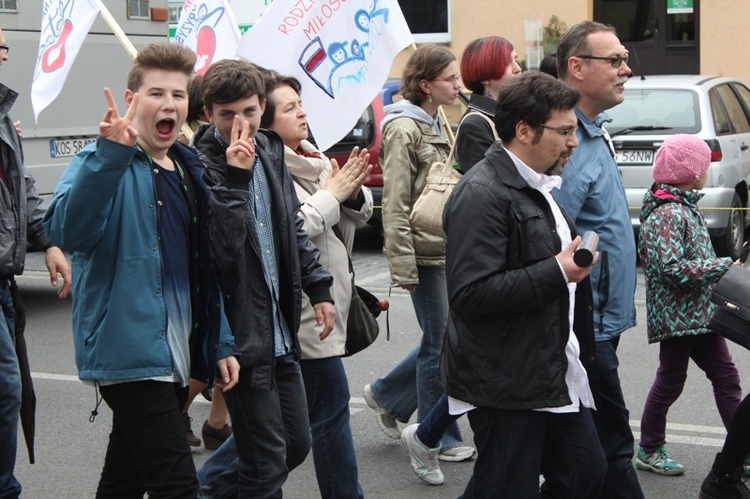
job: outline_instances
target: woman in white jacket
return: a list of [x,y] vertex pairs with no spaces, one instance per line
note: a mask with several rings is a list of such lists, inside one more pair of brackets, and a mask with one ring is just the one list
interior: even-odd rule
[[297,194],[301,203],[300,214],[311,240],[320,251],[320,261],[334,277],[332,293],[335,302],[336,316],[334,329],[325,339],[320,339],[314,310],[304,294],[300,328],[298,335],[301,348],[301,368],[305,384],[312,435],[312,449],[318,484],[322,498],[363,498],[357,475],[357,466],[349,419],[349,388],[341,357],[345,353],[346,329],[351,293],[349,258],[357,225],[363,224],[372,216],[373,202],[370,190],[362,184],[370,170],[367,151],[353,150],[347,163],[339,169],[335,160],[330,161],[308,141],[306,114],[301,105],[299,80],[269,70],[264,76],[266,91],[266,106],[260,126],[273,130],[280,135],[285,145],[285,162],[294,180]]

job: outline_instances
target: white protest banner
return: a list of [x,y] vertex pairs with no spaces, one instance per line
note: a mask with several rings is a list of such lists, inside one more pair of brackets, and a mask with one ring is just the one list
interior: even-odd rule
[[195,70],[200,75],[204,74],[212,62],[235,57],[241,36],[237,23],[227,0],[186,0],[180,15],[174,38],[174,42],[192,49],[197,55]]
[[60,93],[74,61],[99,11],[97,4],[92,0],[44,0],[42,8],[42,19],[39,48],[31,89],[31,98],[36,122],[40,112],[50,104]]
[[302,96],[310,127],[320,150],[326,150],[347,134],[367,106],[377,94],[387,78],[395,55],[414,42],[397,0],[274,0],[270,7],[255,25],[243,35],[237,54],[259,65],[299,79],[302,84]]

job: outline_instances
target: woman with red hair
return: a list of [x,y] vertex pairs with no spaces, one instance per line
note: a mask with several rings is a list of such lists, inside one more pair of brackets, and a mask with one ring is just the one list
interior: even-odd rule
[[[463,85],[472,92],[467,110],[459,123],[460,131],[457,136],[456,159],[461,169],[465,173],[483,158],[486,151],[496,139],[491,121],[494,116],[496,95],[500,86],[511,78],[521,74],[521,69],[517,62],[517,55],[512,44],[504,38],[497,36],[490,36],[477,39],[469,43],[464,50],[461,58],[460,69]],[[486,120],[482,115],[486,116],[490,121]]]

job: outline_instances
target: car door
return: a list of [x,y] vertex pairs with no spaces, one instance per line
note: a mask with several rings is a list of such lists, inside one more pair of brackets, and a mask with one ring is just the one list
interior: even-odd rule
[[712,94],[712,106],[721,105],[725,111],[729,127],[728,133],[722,134],[717,130],[717,137],[721,145],[724,163],[722,170],[725,177],[725,185],[734,186],[743,180],[748,181],[750,177],[750,122],[747,114],[737,95],[728,82],[711,89]]
[[[750,186],[750,130],[739,134],[738,139],[739,154],[741,159],[745,180]],[[737,96],[745,117],[746,122],[750,116],[750,91],[743,83],[735,82],[730,84],[731,88]]]

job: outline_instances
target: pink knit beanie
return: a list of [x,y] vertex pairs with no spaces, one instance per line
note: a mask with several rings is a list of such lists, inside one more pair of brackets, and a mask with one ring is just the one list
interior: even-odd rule
[[711,150],[704,140],[692,135],[679,134],[671,136],[665,140],[657,152],[653,172],[653,176],[656,182],[675,185],[692,182],[701,178],[706,172],[710,164]]

